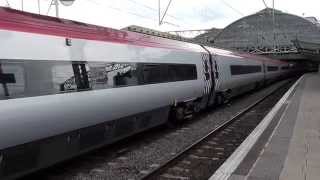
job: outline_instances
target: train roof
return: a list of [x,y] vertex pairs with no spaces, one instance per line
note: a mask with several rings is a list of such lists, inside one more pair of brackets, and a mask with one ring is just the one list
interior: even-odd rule
[[226,56],[239,57],[244,58],[248,58],[248,60],[263,61],[270,63],[278,64],[282,64],[284,65],[288,64],[287,62],[279,60],[266,57],[261,55],[257,55],[243,52],[240,52],[223,49],[211,47],[210,48],[206,47],[210,50],[211,48],[211,52],[218,55]]
[[174,40],[143,34],[127,31],[114,29],[90,24],[59,18],[35,14],[12,9],[3,7],[0,7],[0,29],[31,33],[59,36],[69,38],[76,38],[89,40],[93,40],[126,44],[142,46],[163,48],[180,50],[197,51],[195,52],[204,51],[198,45],[190,43]]
[[[90,40],[94,40],[108,42],[119,43],[142,46],[189,51],[198,52],[205,52],[198,44],[196,44],[154,36],[133,32],[104,27],[70,20],[31,13],[3,7],[0,7],[0,29],[31,33],[58,36],[68,38],[74,38]],[[266,57],[253,55],[245,53],[241,53],[217,48],[212,48],[216,54],[237,56],[249,58],[262,61],[267,61],[281,64],[286,62],[272,59]]]

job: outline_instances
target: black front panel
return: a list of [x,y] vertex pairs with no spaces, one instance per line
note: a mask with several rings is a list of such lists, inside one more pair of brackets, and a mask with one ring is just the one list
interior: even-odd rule
[[0,99],[7,99],[55,94],[71,92],[83,91],[134,86],[149,84],[172,82],[189,80],[193,80],[197,79],[196,65],[192,64],[143,63],[116,63],[94,62],[78,62],[56,61],[16,61],[0,60]]
[[260,65],[231,65],[230,67],[231,75],[240,75],[244,74],[257,73],[261,72],[262,69]]

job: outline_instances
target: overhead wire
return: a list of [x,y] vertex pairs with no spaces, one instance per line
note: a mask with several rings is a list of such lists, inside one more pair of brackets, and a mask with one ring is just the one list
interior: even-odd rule
[[268,6],[265,1],[266,0],[262,0],[266,8],[268,8]]
[[[152,7],[144,4],[142,3],[140,3],[134,0],[126,0],[131,2],[142,7],[144,7],[148,9],[153,11],[158,12],[158,9]],[[182,18],[179,18],[170,14],[168,14],[166,15],[176,20],[180,21],[184,21],[185,22]]]
[[171,4],[172,0],[170,0],[168,4],[162,17],[160,21],[159,19],[159,24],[161,25],[166,14]]
[[[117,7],[112,6],[108,5],[102,4],[94,0],[86,0],[88,1],[95,4],[99,6],[103,6],[113,10],[117,11],[121,13],[124,13],[136,16],[137,17],[146,19],[154,22],[157,21],[159,21],[155,18],[153,18],[149,16],[142,15],[138,13],[130,11],[125,11]],[[179,27],[181,26],[173,23],[163,21],[165,22],[162,23],[177,27]],[[148,7],[148,9],[154,9],[150,7],[149,6],[145,5],[146,9]],[[143,5],[144,4],[138,3],[139,4]],[[132,1],[130,2],[134,2],[136,1]]]
[[[144,4],[136,1],[134,0],[126,0],[132,3],[141,7],[143,7],[150,10],[155,12],[156,13],[160,10],[155,8],[154,8],[150,6]],[[175,20],[176,21],[180,22],[186,25],[190,26],[190,24],[182,18],[175,16],[171,14],[168,13],[165,15]],[[168,22],[164,22],[162,23],[167,24],[177,27],[182,27],[179,25]]]
[[10,4],[8,0],[5,0],[7,7],[11,8]]
[[241,15],[241,16],[245,16],[242,12],[238,10],[225,1],[224,0],[220,0],[221,2],[231,9],[235,12]]
[[51,9],[53,2],[53,0],[51,0],[50,3],[50,4],[47,11],[46,15],[48,15]]
[[142,18],[150,20],[154,21],[153,22],[157,20],[158,19],[156,19],[146,16],[133,12],[129,11],[123,11],[122,9],[115,7],[107,5],[102,4],[97,2],[94,0],[86,0],[97,5],[106,7],[107,8],[123,13],[131,14],[132,15]]

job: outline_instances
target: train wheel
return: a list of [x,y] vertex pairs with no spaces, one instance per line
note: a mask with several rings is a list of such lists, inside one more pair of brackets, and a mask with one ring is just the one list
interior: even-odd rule
[[198,102],[197,101],[194,105],[193,110],[194,113],[199,113],[201,110],[201,104]]
[[184,120],[185,115],[184,114],[185,108],[184,108],[180,106],[176,106],[178,107],[173,107],[170,112],[169,121],[170,126],[172,125],[176,125],[181,124]]
[[177,107],[175,111],[175,120],[178,124],[179,123],[183,122],[184,118],[184,108],[182,107]]
[[220,105],[224,103],[224,99],[223,95],[219,94],[217,94],[216,97],[216,105]]

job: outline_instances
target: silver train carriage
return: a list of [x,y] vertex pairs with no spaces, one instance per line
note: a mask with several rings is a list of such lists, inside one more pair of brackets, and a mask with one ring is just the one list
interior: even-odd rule
[[[176,121],[182,121],[195,113],[216,103],[239,89],[246,91],[271,79],[275,79],[290,72],[289,64],[274,60],[188,43],[124,31],[117,30],[61,19],[27,13],[5,8],[0,8],[0,160],[0,179],[15,178],[80,154],[150,128],[166,123],[169,117]],[[274,66],[278,68],[277,72],[268,72],[276,69],[268,67]],[[281,69],[282,66],[289,69]]]

